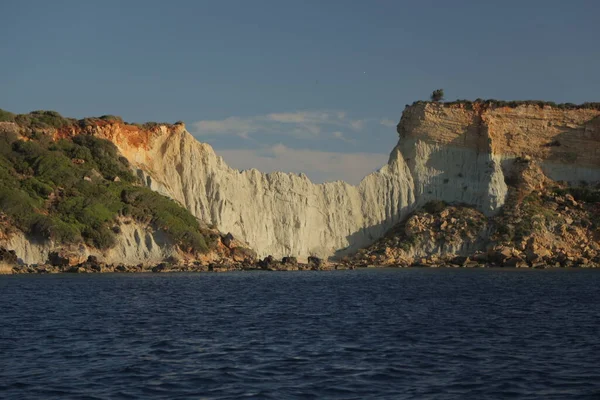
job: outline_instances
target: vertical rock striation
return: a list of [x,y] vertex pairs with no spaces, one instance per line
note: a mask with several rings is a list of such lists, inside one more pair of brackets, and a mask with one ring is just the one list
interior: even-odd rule
[[184,124],[163,125],[147,130],[120,123],[109,123],[87,128],[88,132],[112,140],[150,187],[177,200],[202,220],[245,241],[262,256],[269,254],[279,257],[290,255],[305,258],[310,255],[326,257],[348,253],[371,243],[415,208],[433,199],[472,205],[491,216],[504,204],[507,192],[505,177],[512,167],[512,158],[525,156],[537,159],[545,173],[554,180],[579,181],[599,181],[600,174],[600,111],[592,108],[562,109],[555,107],[523,104],[510,107],[500,107],[482,103],[454,104],[416,103],[406,108],[398,126],[399,142],[391,153],[388,164],[364,178],[358,186],[337,182],[314,184],[304,175],[277,173],[264,174],[256,170],[239,171],[228,167],[209,145],[196,141],[185,129]]

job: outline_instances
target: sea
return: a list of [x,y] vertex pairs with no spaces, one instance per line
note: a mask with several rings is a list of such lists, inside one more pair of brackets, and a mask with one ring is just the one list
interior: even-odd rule
[[407,268],[330,271],[133,274],[73,274],[0,276],[0,399],[430,399],[600,399],[600,270],[442,269]]

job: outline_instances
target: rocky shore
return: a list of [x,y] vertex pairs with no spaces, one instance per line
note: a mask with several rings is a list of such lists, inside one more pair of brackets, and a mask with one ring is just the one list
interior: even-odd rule
[[[600,104],[560,105],[541,102],[478,102],[417,102],[405,109],[397,129],[399,140],[386,166],[366,177],[357,187],[340,182],[313,184],[303,175],[278,173],[262,174],[256,170],[238,171],[228,167],[209,145],[197,142],[182,123],[133,125],[113,116],[79,120],[68,119],[48,110],[19,115],[8,113],[0,124],[0,134],[12,145],[3,147],[3,192],[0,207],[0,257],[0,273],[238,271],[243,270],[322,270],[376,267],[596,268],[600,266],[600,113]],[[63,170],[68,171],[68,180],[46,173]],[[55,166],[38,170],[41,160]]]
[[495,267],[536,268],[600,268],[600,186],[585,184],[577,186],[551,180],[542,171],[537,163],[529,158],[517,158],[513,165],[513,173],[508,177],[509,187],[506,203],[499,214],[489,217],[467,205],[449,205],[440,201],[428,203],[393,228],[383,237],[367,248],[361,250],[349,260],[358,265],[408,266]]
[[184,272],[216,272],[239,271],[254,271],[258,270],[269,271],[304,271],[354,269],[354,265],[343,263],[331,263],[316,257],[309,257],[308,262],[304,263],[298,262],[295,257],[285,257],[279,261],[270,255],[262,260],[247,259],[242,261],[237,261],[230,259],[225,259],[215,262],[204,263],[199,261],[189,262],[166,261],[155,265],[138,264],[140,265],[107,264],[102,262],[92,255],[83,263],[70,264],[67,259],[61,258],[54,253],[49,259],[48,263],[27,265],[18,263],[14,252],[0,248],[0,265],[6,266],[1,271],[5,274],[40,274],[63,273],[147,273]]
[[[229,260],[207,263],[195,262],[187,263],[165,262],[155,265],[118,265],[102,263],[91,255],[86,262],[71,265],[59,265],[50,263],[26,265],[14,263],[10,264],[5,260],[0,260],[0,274],[45,274],[68,273],[161,273],[184,272],[206,272],[261,271],[317,271],[350,270],[362,268],[530,268],[537,269],[560,268],[600,268],[600,260],[590,260],[580,257],[559,256],[554,263],[543,261],[533,254],[530,258],[521,256],[520,252],[513,248],[503,247],[487,252],[477,252],[470,256],[446,256],[442,257],[434,256],[424,257],[409,263],[380,262],[377,257],[366,258],[361,261],[350,261],[346,259],[341,262],[328,262],[312,256],[306,263],[298,262],[295,257],[285,257],[279,260],[269,256],[261,260],[250,260],[239,262]],[[5,254],[10,252],[0,248],[0,253]]]

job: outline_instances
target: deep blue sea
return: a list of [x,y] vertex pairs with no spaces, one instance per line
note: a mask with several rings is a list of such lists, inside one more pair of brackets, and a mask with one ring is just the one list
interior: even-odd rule
[[600,399],[600,270],[364,269],[351,271],[166,274],[38,275],[0,276],[0,398],[5,399]]

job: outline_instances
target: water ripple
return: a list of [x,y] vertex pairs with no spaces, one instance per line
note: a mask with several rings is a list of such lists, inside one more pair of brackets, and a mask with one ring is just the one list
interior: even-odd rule
[[464,399],[531,399],[600,398],[600,271],[428,270],[424,269],[337,271],[333,272],[123,275],[0,276],[0,398],[15,399]]

